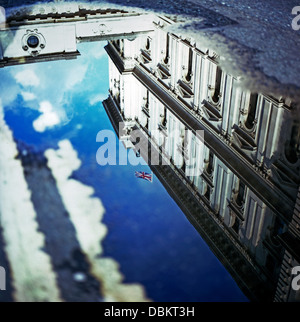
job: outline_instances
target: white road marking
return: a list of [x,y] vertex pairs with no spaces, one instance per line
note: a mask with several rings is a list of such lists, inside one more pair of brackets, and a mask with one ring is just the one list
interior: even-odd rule
[[100,200],[94,197],[94,189],[70,178],[71,174],[75,171],[80,168],[81,164],[76,151],[68,140],[60,141],[58,150],[48,150],[44,153],[48,160],[48,165],[55,179],[65,207],[69,214],[76,231],[78,240],[85,255],[90,264],[91,268],[90,272],[101,284],[101,292],[106,301],[127,302],[142,302],[149,301],[146,297],[145,291],[143,286],[138,284],[123,284],[124,276],[120,273],[119,265],[116,261],[110,258],[100,257],[103,253],[102,242],[107,233],[107,228],[102,222],[103,217],[105,210]]
[[31,194],[28,188],[24,175],[22,166],[20,161],[15,159],[18,153],[17,148],[10,130],[6,124],[3,117],[3,109],[0,101],[0,210],[0,224],[3,229],[3,235],[5,243],[5,249],[10,265],[13,286],[14,288],[14,300],[22,302],[34,302],[47,301],[56,302],[61,301],[60,293],[57,284],[56,275],[53,270],[50,256],[45,253],[41,249],[45,247],[45,242],[43,234],[38,231],[38,224],[36,220],[36,214],[31,199]]

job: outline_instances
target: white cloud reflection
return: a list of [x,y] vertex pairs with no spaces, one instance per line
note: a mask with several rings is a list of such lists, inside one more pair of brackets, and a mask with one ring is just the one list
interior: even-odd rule
[[[68,124],[74,114],[73,95],[83,93],[87,96],[87,101],[91,106],[106,98],[108,88],[101,88],[102,73],[102,69],[107,67],[107,58],[103,47],[104,43],[86,43],[77,45],[82,55],[75,60],[59,61],[9,67],[1,70],[0,94],[5,109],[13,109],[18,112],[22,113],[21,108],[26,107],[40,112],[41,114],[33,123],[34,129],[39,132],[43,132],[50,129],[55,126]],[[23,106],[17,100],[18,96],[22,98]]]
[[43,113],[39,116],[39,118],[34,121],[33,124],[34,129],[38,132],[43,132],[48,128],[54,127],[60,123],[60,119],[58,115],[55,111],[53,107],[50,102],[46,101],[45,101],[40,104],[39,112]]
[[32,86],[37,87],[35,86],[39,86],[40,82],[39,78],[37,76],[33,70],[28,68],[29,69],[25,69],[15,75],[15,78],[17,82],[18,83],[24,87]]

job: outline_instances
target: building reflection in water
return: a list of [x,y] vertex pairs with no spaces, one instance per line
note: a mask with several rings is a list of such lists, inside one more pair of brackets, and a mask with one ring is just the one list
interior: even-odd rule
[[[109,57],[110,87],[110,96],[103,104],[117,132],[120,122],[125,122],[126,132],[121,130],[120,138],[127,141],[128,127],[133,130],[140,129],[140,137],[146,137],[150,144],[141,154],[149,161],[148,147],[174,163],[170,165],[152,165],[151,168],[213,251],[236,280],[241,289],[253,300],[299,300],[298,294],[291,288],[292,268],[299,265],[300,256],[299,247],[299,210],[300,192],[299,188],[300,142],[299,124],[292,119],[293,103],[288,99],[272,97],[264,93],[253,93],[239,87],[239,78],[225,73],[218,65],[220,57],[191,38],[182,37],[164,30],[173,22],[165,18],[157,18],[153,32],[135,39],[121,39],[110,41],[106,48]],[[185,166],[185,159],[197,154],[204,171],[199,175],[190,177]],[[204,131],[204,148],[194,135],[184,139],[185,129],[194,133],[198,130]],[[182,143],[185,139],[189,142],[182,151]],[[131,137],[132,142],[136,144],[136,137]],[[180,135],[172,135],[176,129]]]
[[[109,39],[106,49],[109,58],[110,96],[103,104],[117,133],[127,146],[135,149],[136,138],[130,132],[137,129],[141,138],[149,144],[139,145],[139,154],[146,159],[154,150],[159,160],[169,159],[171,164],[150,165],[153,171],[215,254],[231,274],[242,290],[251,300],[266,301],[300,301],[299,293],[292,289],[292,268],[300,265],[300,188],[300,127],[293,114],[297,106],[288,98],[270,96],[266,93],[254,93],[242,88],[239,77],[227,74],[219,67],[220,55],[203,46],[194,39],[168,32],[168,27],[175,22],[167,18],[119,11],[99,11],[91,13],[82,10],[78,13],[54,17],[56,24],[51,30],[46,26],[54,22],[50,14],[33,18],[24,24],[24,18],[9,21],[11,28],[1,33],[2,47],[0,62],[1,67],[23,63],[74,58],[79,54],[76,48],[76,41],[92,41]],[[185,161],[197,155],[197,167],[203,169],[199,175],[191,175]],[[196,131],[204,131],[204,145],[196,135]],[[61,35],[62,40],[58,41],[56,35]],[[118,128],[121,122],[126,128]],[[170,135],[176,130],[179,135]]]

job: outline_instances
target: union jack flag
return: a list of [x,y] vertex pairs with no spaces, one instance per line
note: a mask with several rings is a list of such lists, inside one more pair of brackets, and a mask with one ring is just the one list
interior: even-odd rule
[[144,172],[140,171],[136,171],[135,174],[136,177],[142,179],[146,180],[152,183],[153,181],[153,176],[152,172],[151,174]]

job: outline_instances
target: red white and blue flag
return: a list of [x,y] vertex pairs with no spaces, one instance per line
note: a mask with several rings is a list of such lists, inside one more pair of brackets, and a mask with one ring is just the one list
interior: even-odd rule
[[144,172],[140,171],[136,171],[135,174],[136,177],[142,179],[146,180],[152,183],[153,181],[153,176],[152,172],[151,174]]

